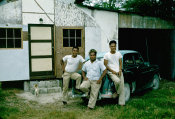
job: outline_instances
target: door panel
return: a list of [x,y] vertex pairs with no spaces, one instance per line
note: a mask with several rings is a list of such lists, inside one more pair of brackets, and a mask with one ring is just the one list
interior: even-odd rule
[[31,27],[31,40],[42,40],[40,39],[45,40],[51,40],[52,38],[51,31],[51,27]]
[[37,59],[32,59],[32,63],[31,61],[32,65],[32,72],[41,71],[52,71],[52,58],[35,58]]
[[30,78],[33,79],[40,79],[53,78],[54,76],[54,55],[53,51],[54,46],[53,39],[53,25],[45,25],[29,24],[29,52],[30,70]]
[[48,55],[52,55],[52,43],[31,43],[31,55],[34,56]]

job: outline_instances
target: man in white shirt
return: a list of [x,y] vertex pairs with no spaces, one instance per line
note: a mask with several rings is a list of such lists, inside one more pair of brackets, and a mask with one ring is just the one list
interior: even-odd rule
[[116,91],[116,93],[112,95],[115,97],[119,95],[119,105],[123,106],[124,104],[125,106],[125,99],[124,84],[124,80],[122,72],[122,54],[121,56],[120,52],[116,51],[116,41],[112,40],[111,42],[110,40],[109,46],[111,51],[105,54],[104,59],[104,64],[106,67],[108,71],[108,73],[110,77],[113,81],[115,85]]
[[[64,57],[63,58],[61,61],[62,68],[63,72],[64,73],[62,77],[63,77],[63,104],[67,104],[68,98],[68,90],[70,79],[70,78],[74,80],[76,80],[76,89],[78,89],[79,91],[81,80],[81,75],[76,72],[79,66],[79,64],[84,62],[85,61],[83,57],[79,55],[78,56],[79,48],[77,47],[73,47],[72,50],[72,55],[67,55]],[[65,67],[65,62],[67,62],[66,66]]]
[[83,81],[81,85],[80,86],[80,90],[82,90],[84,92],[89,92],[89,89],[91,89],[90,94],[90,98],[88,104],[88,109],[93,109],[95,106],[99,90],[100,89],[102,80],[106,73],[106,68],[102,62],[101,61],[97,61],[96,58],[96,54],[97,54],[96,50],[92,49],[89,52],[90,60],[86,62],[83,66],[82,71]]

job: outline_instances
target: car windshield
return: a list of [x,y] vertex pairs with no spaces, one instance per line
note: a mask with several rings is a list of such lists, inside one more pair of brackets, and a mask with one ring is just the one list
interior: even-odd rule
[[123,58],[123,64],[126,65],[134,65],[134,64],[138,65],[143,64],[143,59],[139,53],[127,53],[129,54],[125,54]]
[[123,64],[126,65],[133,65],[134,63],[133,59],[133,55],[131,54],[125,54],[123,58]]
[[134,52],[133,57],[135,61],[135,64],[138,65],[143,64],[144,63],[143,59],[139,53],[135,53]]

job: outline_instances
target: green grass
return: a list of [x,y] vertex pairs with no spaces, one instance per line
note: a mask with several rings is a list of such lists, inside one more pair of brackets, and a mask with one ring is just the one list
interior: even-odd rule
[[34,119],[32,118],[41,119],[138,119],[136,118],[143,119],[163,119],[161,118],[170,119],[174,119],[175,117],[175,82],[163,81],[161,81],[160,89],[156,90],[150,90],[144,91],[132,96],[128,103],[123,107],[118,106],[116,103],[118,101],[110,100],[104,100],[98,101],[95,109],[93,110],[87,110],[86,105],[82,100],[78,99],[72,99],[73,101],[71,102],[66,106],[61,105],[61,102],[56,102],[53,104],[41,105],[36,102],[27,102],[23,99],[18,98],[15,94],[15,93],[19,93],[19,90],[14,89],[4,90],[0,90],[0,97],[4,100],[0,100],[0,116],[1,118],[14,119]]
[[2,90],[1,87],[1,83],[0,85],[0,118],[4,119],[8,118],[11,114],[18,112],[18,108],[13,108],[15,107],[8,105],[11,103],[8,103],[8,97],[9,97],[13,95],[14,97],[14,92],[12,91],[7,92]]

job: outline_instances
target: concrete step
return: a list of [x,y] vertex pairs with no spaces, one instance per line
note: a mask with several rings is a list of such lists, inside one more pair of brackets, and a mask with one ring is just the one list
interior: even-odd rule
[[30,81],[30,88],[34,87],[35,84],[37,84],[39,88],[46,88],[55,87],[59,87],[59,80],[51,80],[49,81]]
[[37,86],[39,90],[39,94],[41,94],[54,93],[61,92],[61,87],[60,85],[61,81],[59,80],[48,80],[50,81],[46,80],[48,81],[25,81],[24,84],[24,91],[33,93],[34,94],[35,85],[37,85]]
[[[48,94],[53,93],[60,93],[61,91],[61,87],[53,87],[51,88],[38,88],[39,90],[39,94],[47,94],[50,93]],[[30,92],[33,94],[34,94],[35,89],[33,88],[29,90],[31,91]]]

